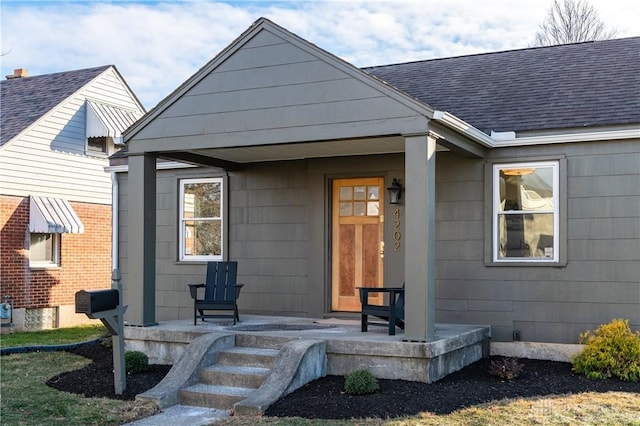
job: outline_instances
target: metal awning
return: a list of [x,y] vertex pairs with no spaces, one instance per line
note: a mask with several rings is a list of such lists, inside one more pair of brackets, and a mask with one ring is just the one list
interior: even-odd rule
[[84,226],[68,201],[57,198],[30,196],[30,214],[29,231],[33,233],[84,233]]
[[140,113],[111,106],[93,101],[87,101],[86,106],[87,114],[86,137],[111,137],[115,139],[120,139],[121,133],[134,123],[141,117]]

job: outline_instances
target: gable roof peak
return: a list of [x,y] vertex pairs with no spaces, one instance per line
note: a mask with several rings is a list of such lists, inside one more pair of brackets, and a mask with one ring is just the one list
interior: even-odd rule
[[124,83],[124,80],[114,65],[104,65],[90,68],[59,72],[5,80],[0,80],[0,97],[4,107],[0,116],[0,147],[4,147],[10,141],[69,97],[109,69],[113,69]]

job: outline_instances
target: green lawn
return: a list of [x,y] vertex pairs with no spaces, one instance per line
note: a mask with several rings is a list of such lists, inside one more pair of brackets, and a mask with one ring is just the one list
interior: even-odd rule
[[56,345],[82,342],[109,335],[106,329],[101,323],[97,325],[91,325],[75,327],[62,328],[47,330],[24,332],[19,332],[11,334],[4,334],[0,336],[0,347],[4,348],[20,346],[45,345]]
[[4,356],[0,360],[1,364],[0,377],[0,404],[1,422],[2,426],[19,425],[117,425],[134,420],[138,414],[149,414],[153,412],[150,408],[134,401],[122,401],[103,398],[87,398],[77,395],[58,391],[46,385],[47,380],[61,373],[81,368],[90,362],[87,358],[59,351],[54,352],[37,352]]

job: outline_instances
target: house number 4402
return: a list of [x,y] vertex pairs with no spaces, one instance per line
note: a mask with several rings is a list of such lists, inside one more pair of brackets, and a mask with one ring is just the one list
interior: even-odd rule
[[393,243],[394,251],[399,252],[401,245],[401,229],[400,212],[400,208],[395,208],[393,214],[394,219],[393,224]]

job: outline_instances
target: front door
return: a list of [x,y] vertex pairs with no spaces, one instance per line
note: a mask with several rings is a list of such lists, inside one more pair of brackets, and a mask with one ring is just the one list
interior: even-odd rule
[[[332,200],[332,311],[358,312],[361,308],[357,287],[383,287],[383,260],[384,240],[383,235],[384,205],[383,201],[384,181],[382,177],[367,178],[339,179],[333,180]],[[372,297],[370,303],[375,303]]]

